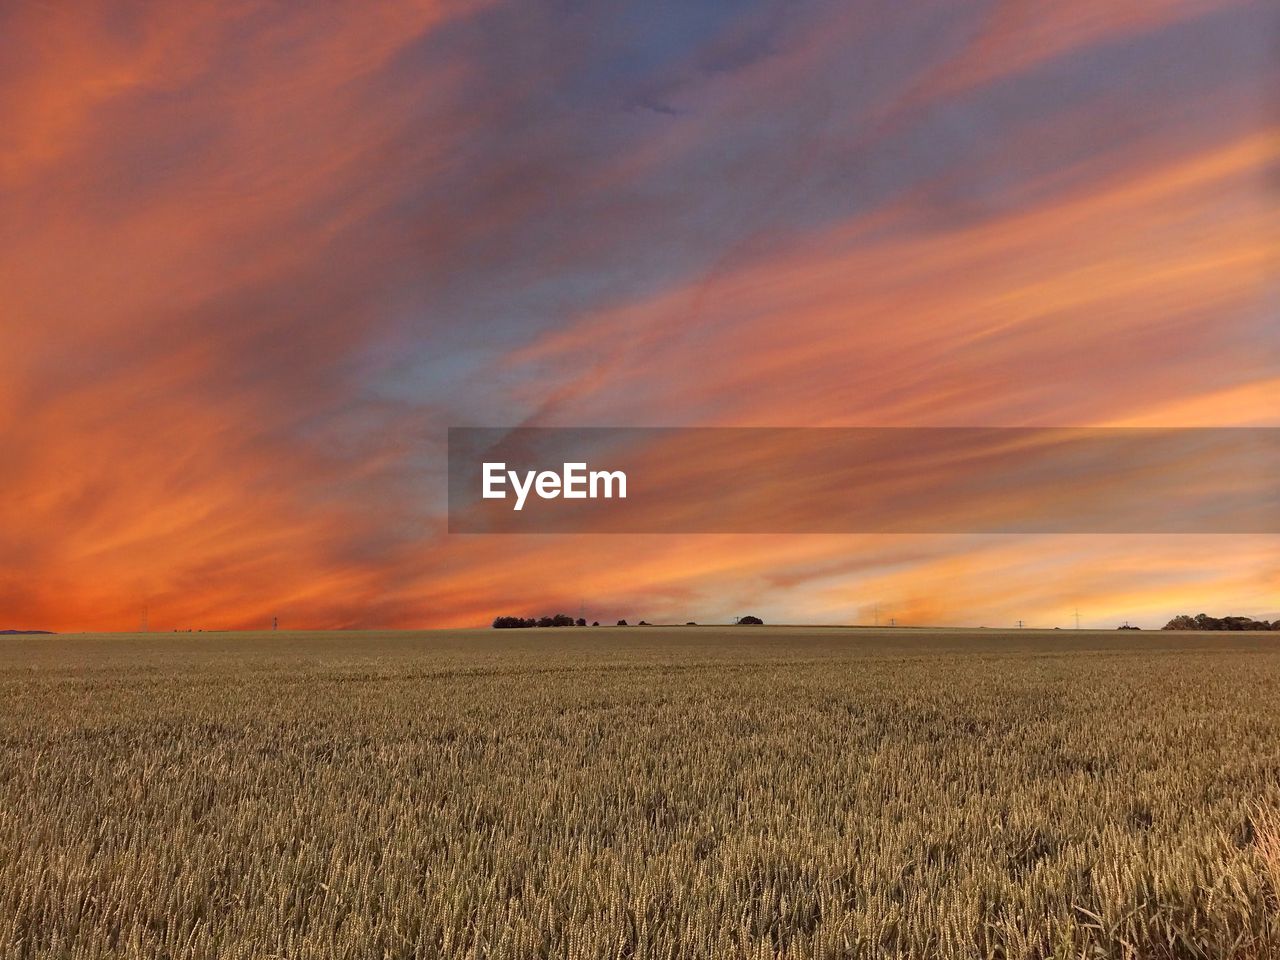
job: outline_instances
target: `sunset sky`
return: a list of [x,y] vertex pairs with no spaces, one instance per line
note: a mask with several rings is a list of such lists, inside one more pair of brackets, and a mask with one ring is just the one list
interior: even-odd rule
[[770,622],[859,622],[1071,626],[1160,625],[1179,612],[1280,618],[1280,538],[1273,535],[448,535],[445,522],[445,440],[449,426],[1280,426],[1280,299],[1276,282],[1280,160],[1280,25],[1270,3],[1007,0],[1003,2],[494,3],[18,3],[0,6],[0,628],[136,630],[145,609],[152,629],[281,628],[479,626],[504,613],[709,622],[753,612]]

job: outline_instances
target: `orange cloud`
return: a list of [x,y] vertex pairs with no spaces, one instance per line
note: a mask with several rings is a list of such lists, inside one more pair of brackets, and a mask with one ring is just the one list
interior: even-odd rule
[[1275,67],[1227,46],[1260,31],[1250,5],[1032,4],[842,12],[802,5],[699,16],[680,8],[642,28],[601,8],[564,18],[521,5],[390,1],[368,4],[145,4],[109,15],[93,4],[13,5],[0,22],[14,52],[1,69],[0,386],[0,627],[133,628],[146,607],[156,628],[263,625],[278,613],[287,627],[475,625],[500,612],[574,611],[584,597],[599,617],[711,619],[750,609],[795,620],[862,618],[877,600],[909,622],[1058,622],[1075,602],[1106,618],[1158,618],[1194,607],[1277,617],[1275,546],[1268,541],[1034,538],[717,537],[466,537],[443,533],[443,428],[454,424],[967,425],[1275,425],[1278,356],[1265,346],[1276,215],[1268,177],[1280,157],[1280,139],[1259,97]]

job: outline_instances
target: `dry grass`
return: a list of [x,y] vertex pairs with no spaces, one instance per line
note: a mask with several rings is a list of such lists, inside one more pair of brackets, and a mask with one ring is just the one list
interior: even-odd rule
[[1259,860],[1273,892],[1280,894],[1280,810],[1275,806],[1263,803],[1255,803],[1250,806],[1250,822],[1254,832],[1253,843]]
[[0,958],[563,958],[912,957],[1264,958],[1276,956],[1280,786],[1280,648],[1275,637],[744,630],[676,629],[414,635],[5,639],[0,650]]

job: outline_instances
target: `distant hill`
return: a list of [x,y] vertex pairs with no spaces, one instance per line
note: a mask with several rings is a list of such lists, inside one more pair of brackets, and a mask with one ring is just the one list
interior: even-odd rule
[[51,635],[55,631],[41,630],[7,629],[0,630],[0,635]]

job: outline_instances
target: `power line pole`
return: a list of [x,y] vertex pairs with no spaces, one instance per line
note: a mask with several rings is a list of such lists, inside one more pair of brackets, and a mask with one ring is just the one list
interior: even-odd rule
[[1018,629],[1022,629],[1024,625],[1024,621],[1020,618],[1017,622]]
[[1077,606],[1074,613],[1075,623],[1075,629],[1078,630],[1080,629],[1080,614]]

